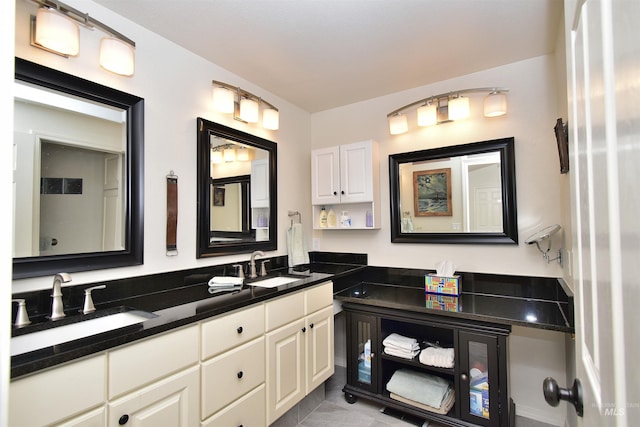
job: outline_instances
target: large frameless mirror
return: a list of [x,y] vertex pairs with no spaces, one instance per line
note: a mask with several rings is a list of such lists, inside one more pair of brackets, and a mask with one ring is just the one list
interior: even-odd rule
[[391,217],[391,241],[397,243],[479,243],[514,244],[518,243],[517,224],[514,142],[513,137],[495,140],[398,154],[389,156]]
[[64,271],[82,271],[141,264],[143,260],[143,155],[144,99],[24,60],[16,58],[14,93],[14,129],[15,185],[13,235],[13,279],[46,275]]
[[274,142],[219,124],[198,117],[198,205],[197,258],[228,254],[277,249],[277,176],[276,172],[277,146]]

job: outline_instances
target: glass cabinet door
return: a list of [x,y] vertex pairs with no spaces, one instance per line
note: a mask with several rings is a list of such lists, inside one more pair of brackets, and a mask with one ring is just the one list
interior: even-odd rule
[[497,337],[460,331],[459,335],[460,371],[460,387],[461,417],[476,424],[487,426],[496,426],[500,424],[499,407],[499,381],[497,345]]
[[377,392],[377,370],[378,332],[377,317],[353,313],[349,313],[348,357],[350,358],[348,365],[349,384],[373,392]]

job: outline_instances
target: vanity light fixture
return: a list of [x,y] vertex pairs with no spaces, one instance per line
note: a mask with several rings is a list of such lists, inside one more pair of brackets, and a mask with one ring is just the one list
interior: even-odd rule
[[102,68],[119,75],[130,76],[134,74],[134,54],[135,42],[101,22],[82,12],[57,0],[33,0],[39,7],[35,16],[31,16],[31,45],[65,57],[79,55],[80,36],[79,25],[92,30],[98,28],[108,35],[102,39],[100,48],[99,63]]
[[468,118],[470,114],[470,98],[462,94],[488,93],[484,100],[484,117],[498,117],[507,113],[507,102],[505,93],[510,89],[493,87],[494,88],[477,88],[454,91],[432,96],[406,105],[387,114],[390,134],[397,135],[408,131],[407,117],[403,112],[419,105],[417,109],[417,126],[430,126]]
[[211,143],[211,163],[214,164],[228,163],[238,161],[244,162],[249,160],[250,156],[249,149],[245,147],[234,144],[225,143],[220,145],[215,146]]
[[255,95],[238,87],[233,86],[219,81],[212,80],[213,90],[213,107],[216,112],[227,114],[233,113],[235,120],[241,121],[247,123],[258,123],[260,120],[260,111],[262,108],[262,127],[269,130],[279,130],[279,110],[270,103]]

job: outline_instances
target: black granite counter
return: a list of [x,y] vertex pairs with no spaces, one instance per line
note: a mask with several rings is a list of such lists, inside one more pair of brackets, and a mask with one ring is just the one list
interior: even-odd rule
[[[318,263],[297,267],[295,272],[285,268],[277,269],[269,274],[293,273],[300,278],[294,282],[273,288],[250,287],[251,280],[247,279],[241,290],[209,294],[207,282],[212,277],[223,273],[213,268],[169,273],[115,281],[107,283],[108,297],[95,291],[94,298],[98,312],[104,311],[109,312],[122,306],[151,312],[158,316],[141,323],[129,326],[22,354],[11,356],[11,377],[15,378],[79,358],[103,351],[163,332],[306,288],[334,278],[338,278],[363,269],[361,265]],[[40,315],[37,300],[44,293],[50,304],[49,291],[42,291],[13,296],[27,299],[34,303],[31,314],[35,323],[25,328],[13,328],[12,335],[17,336],[59,324],[47,320],[38,322]],[[79,286],[79,290],[62,289],[67,296],[65,302],[70,304],[75,294],[94,284]],[[64,322],[71,322],[82,318],[75,307],[69,310]],[[167,287],[172,281],[180,286]],[[109,302],[97,303],[105,299]]]
[[334,287],[340,290],[334,295],[337,300],[351,303],[392,308],[507,325],[515,325],[567,332],[574,332],[573,301],[560,279],[551,278],[469,273],[460,273],[462,277],[462,292],[458,297],[425,293],[424,275],[432,271],[375,267],[370,267],[343,280],[336,280]]

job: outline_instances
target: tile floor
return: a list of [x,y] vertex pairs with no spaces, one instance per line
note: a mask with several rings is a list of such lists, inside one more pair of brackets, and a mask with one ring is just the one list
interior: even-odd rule
[[[384,414],[380,412],[380,405],[360,398],[355,404],[349,404],[345,401],[342,389],[346,381],[346,368],[336,366],[336,373],[325,383],[325,398],[307,417],[297,424],[297,427],[320,427],[324,426],[339,427],[407,427],[415,425]],[[520,417],[516,417],[516,427],[552,427],[554,426]],[[431,422],[428,427],[442,427],[441,425]]]

